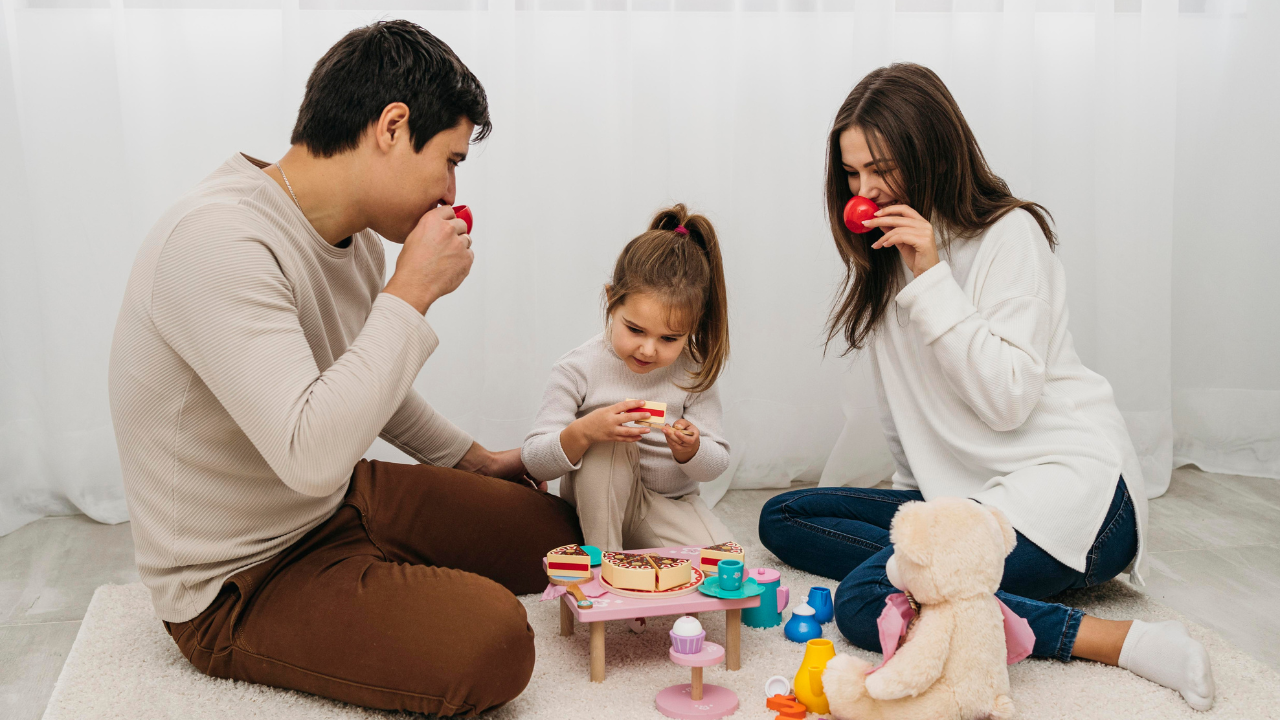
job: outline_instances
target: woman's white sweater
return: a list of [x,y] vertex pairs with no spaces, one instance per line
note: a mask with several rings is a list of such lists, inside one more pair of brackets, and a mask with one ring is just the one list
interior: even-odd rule
[[925,497],[966,496],[1003,510],[1017,530],[1065,565],[1084,572],[1088,554],[1108,510],[1122,473],[1138,515],[1140,562],[1143,555],[1147,510],[1144,483],[1132,443],[1108,381],[1084,366],[1075,351],[1069,330],[1064,271],[1031,214],[1019,209],[1003,217],[977,238],[953,241],[941,254],[942,261],[904,286],[874,334],[872,355],[883,427],[896,462],[895,488],[918,489]]

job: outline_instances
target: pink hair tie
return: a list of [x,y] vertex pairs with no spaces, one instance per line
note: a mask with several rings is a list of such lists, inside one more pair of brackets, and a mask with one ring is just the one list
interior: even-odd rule
[[688,235],[688,230],[682,225],[680,225],[675,228],[674,232],[681,235]]

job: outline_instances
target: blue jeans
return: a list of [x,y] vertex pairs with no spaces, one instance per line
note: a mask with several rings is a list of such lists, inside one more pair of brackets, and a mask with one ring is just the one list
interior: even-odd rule
[[[784,562],[803,571],[841,581],[835,597],[835,619],[840,630],[856,647],[881,653],[876,622],[890,593],[900,592],[889,583],[884,566],[893,552],[889,530],[890,522],[902,503],[924,499],[918,491],[844,488],[812,488],[778,494],[764,506],[758,523],[761,542]],[[1018,531],[1016,547],[1007,558],[998,597],[1015,613],[1028,621],[1036,637],[1033,656],[1069,661],[1084,612],[1042,600],[1066,590],[1088,587],[1108,581],[1126,568],[1136,555],[1138,542],[1135,509],[1121,477],[1110,507],[1086,561],[1084,573],[1060,563]]]

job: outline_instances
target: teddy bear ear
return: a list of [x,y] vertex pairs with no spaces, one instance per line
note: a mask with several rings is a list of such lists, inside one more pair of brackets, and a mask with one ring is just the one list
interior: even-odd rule
[[931,557],[929,535],[930,520],[926,502],[910,501],[901,505],[891,522],[891,538],[895,552],[900,552],[909,560],[919,565],[928,565]]
[[995,518],[996,522],[1000,529],[1003,541],[1006,556],[1011,553],[1016,545],[1016,532],[1003,512],[996,508],[986,505],[981,506],[990,513]]

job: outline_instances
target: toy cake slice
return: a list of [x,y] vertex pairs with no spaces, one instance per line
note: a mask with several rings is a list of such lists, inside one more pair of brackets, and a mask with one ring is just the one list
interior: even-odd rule
[[602,577],[608,584],[620,589],[643,591],[662,591],[688,584],[692,579],[692,565],[688,560],[662,557],[648,554],[629,554],[617,552],[605,552],[602,564]]
[[727,542],[707,547],[701,550],[700,557],[700,569],[708,575],[718,575],[718,565],[721,560],[732,559],[742,562],[745,568],[745,550],[735,542]]
[[591,578],[592,574],[589,554],[576,543],[552,549],[546,556],[548,574],[557,576]]
[[[661,402],[656,402],[644,401],[644,405],[629,412],[646,412],[650,414],[650,419],[637,421],[636,424],[659,428],[663,427],[666,423],[665,413],[667,405]],[[629,398],[625,401],[630,401],[634,399]]]

